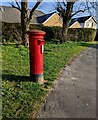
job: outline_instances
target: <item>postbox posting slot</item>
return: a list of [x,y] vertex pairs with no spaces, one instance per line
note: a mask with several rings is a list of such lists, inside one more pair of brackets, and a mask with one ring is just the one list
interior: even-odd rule
[[38,40],[38,45],[44,45],[44,40]]

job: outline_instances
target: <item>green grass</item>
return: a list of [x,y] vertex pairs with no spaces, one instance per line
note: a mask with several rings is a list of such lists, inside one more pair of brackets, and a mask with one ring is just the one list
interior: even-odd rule
[[91,45],[93,43],[85,43],[69,42],[65,42],[67,43],[59,44],[47,43],[45,44],[44,61],[44,79],[48,81],[47,83],[43,85],[39,85],[38,83],[34,83],[29,81],[29,52],[28,48],[21,46],[20,45],[17,49],[16,45],[2,45],[2,60],[3,58],[2,67],[2,85],[3,89],[2,94],[2,113],[3,117],[17,118],[26,118],[35,117],[37,112],[38,111],[41,104],[44,100],[46,95],[49,91],[49,88],[53,85],[53,81],[55,81],[58,76],[60,71],[64,66],[66,64],[77,54],[87,46]]

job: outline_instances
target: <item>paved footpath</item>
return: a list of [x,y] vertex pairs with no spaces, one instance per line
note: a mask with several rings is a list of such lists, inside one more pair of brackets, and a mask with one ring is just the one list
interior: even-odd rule
[[95,55],[98,55],[98,45],[91,47],[88,48],[84,51],[75,59],[71,62],[71,65],[67,66],[61,74],[59,79],[56,83],[53,89],[47,98],[45,103],[40,111],[38,115],[38,118],[96,118],[96,69],[98,72],[98,65],[96,68],[96,59],[98,63],[98,56]]

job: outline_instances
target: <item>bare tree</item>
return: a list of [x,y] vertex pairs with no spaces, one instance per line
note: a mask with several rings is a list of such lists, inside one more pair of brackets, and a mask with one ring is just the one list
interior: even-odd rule
[[[78,2],[78,0],[61,0],[63,1],[58,2],[60,1],[57,2],[56,9],[58,11],[62,18],[63,22],[63,26],[62,33],[63,37],[66,37],[68,32],[69,25],[71,21],[71,18],[77,14],[82,12],[82,13],[86,11],[87,9],[88,8],[84,5],[82,4],[84,3],[79,4],[79,8],[78,6],[79,9],[78,10],[74,10],[74,5],[75,7],[76,2]],[[80,5],[85,6],[81,8],[80,6],[82,6]]]
[[[89,13],[95,17],[96,17],[96,18],[98,22],[98,0],[94,0],[90,1],[91,0],[86,0],[86,5]],[[93,11],[92,13],[92,8],[94,12],[95,10],[95,15],[94,13]]]
[[17,3],[17,0],[15,0],[16,6],[15,5],[11,3],[11,5],[14,9],[15,8],[21,12],[21,24],[22,38],[22,43],[25,47],[28,43],[28,40],[26,32],[28,31],[31,21],[33,18],[33,14],[35,10],[43,0],[37,0],[37,1],[33,7],[32,8],[30,12],[28,10],[28,0],[21,0],[20,5],[18,1]]

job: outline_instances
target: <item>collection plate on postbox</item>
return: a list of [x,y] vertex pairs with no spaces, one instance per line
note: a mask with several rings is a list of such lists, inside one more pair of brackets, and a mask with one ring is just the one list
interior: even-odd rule
[[44,53],[44,40],[38,40],[38,44],[42,46],[40,47],[41,49],[41,53]]

